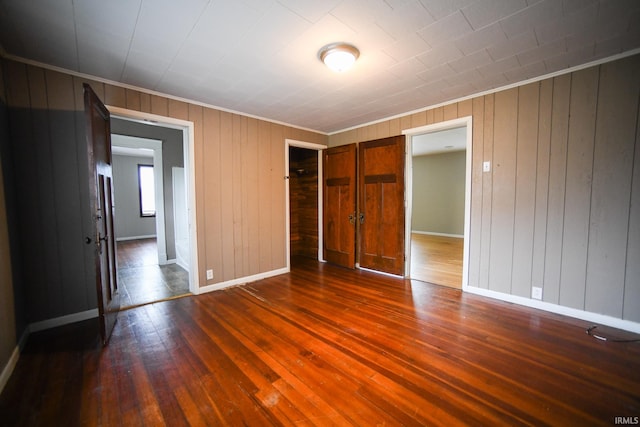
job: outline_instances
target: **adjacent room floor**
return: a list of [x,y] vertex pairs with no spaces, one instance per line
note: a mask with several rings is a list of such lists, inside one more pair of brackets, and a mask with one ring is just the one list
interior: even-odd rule
[[417,233],[411,233],[411,265],[410,278],[431,283],[460,289],[462,285],[463,255],[463,249],[464,239],[462,238],[432,235]]
[[118,283],[121,294],[121,307],[130,307],[189,294],[189,283],[188,272],[176,264],[158,265],[157,248],[156,239],[141,239],[137,240],[121,241],[117,242],[118,272]]

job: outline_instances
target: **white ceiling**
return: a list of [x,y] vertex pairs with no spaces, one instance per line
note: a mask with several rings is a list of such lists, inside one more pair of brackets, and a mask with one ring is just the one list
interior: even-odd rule
[[412,157],[437,154],[456,151],[466,150],[466,134],[467,128],[466,126],[412,136],[411,145]]
[[162,148],[162,141],[158,140],[111,133],[112,153],[114,154],[138,157],[154,157],[154,148]]
[[153,157],[153,149],[124,147],[112,144],[112,153],[115,155],[120,155],[136,157]]
[[[0,0],[0,45],[6,57],[32,61],[226,109],[328,133],[511,84],[640,48],[640,0],[173,0]],[[338,41],[350,42],[360,49],[361,55],[354,68],[341,75],[330,71],[316,57],[321,46]]]

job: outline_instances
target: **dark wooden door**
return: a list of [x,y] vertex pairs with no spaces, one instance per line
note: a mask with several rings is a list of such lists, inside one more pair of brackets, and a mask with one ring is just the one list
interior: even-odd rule
[[360,222],[359,241],[359,263],[361,267],[399,275],[404,275],[405,200],[404,195],[405,141],[404,135],[360,143],[359,149],[359,218]]
[[323,169],[324,187],[323,196],[324,202],[323,206],[324,212],[324,247],[323,256],[326,261],[349,268],[355,268],[356,203],[356,144],[342,146],[326,149],[324,153],[324,165]]
[[108,110],[89,86],[84,84],[84,99],[90,183],[90,196],[96,229],[95,236],[87,237],[87,243],[95,243],[96,283],[101,334],[103,345],[107,344],[116,321],[120,306],[120,295],[118,289],[117,278],[115,244],[113,221],[114,204],[113,199],[111,141],[110,138],[110,116]]

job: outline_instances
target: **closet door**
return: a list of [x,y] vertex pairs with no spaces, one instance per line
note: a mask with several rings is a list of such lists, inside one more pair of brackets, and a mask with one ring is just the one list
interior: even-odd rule
[[356,144],[330,148],[324,151],[324,165],[323,169],[324,179],[324,228],[323,232],[324,242],[324,249],[323,253],[324,259],[328,262],[350,268],[355,268],[356,198]]
[[359,263],[361,267],[398,275],[404,275],[404,230],[405,217],[404,194],[405,136],[397,136],[365,142],[359,145],[359,227]]

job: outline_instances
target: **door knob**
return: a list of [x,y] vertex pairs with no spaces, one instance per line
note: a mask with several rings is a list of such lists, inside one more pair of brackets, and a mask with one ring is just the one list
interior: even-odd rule
[[355,224],[355,214],[356,214],[354,211],[353,213],[348,216],[348,217],[350,224]]
[[364,222],[364,213],[360,213],[359,216],[360,224],[363,224]]

